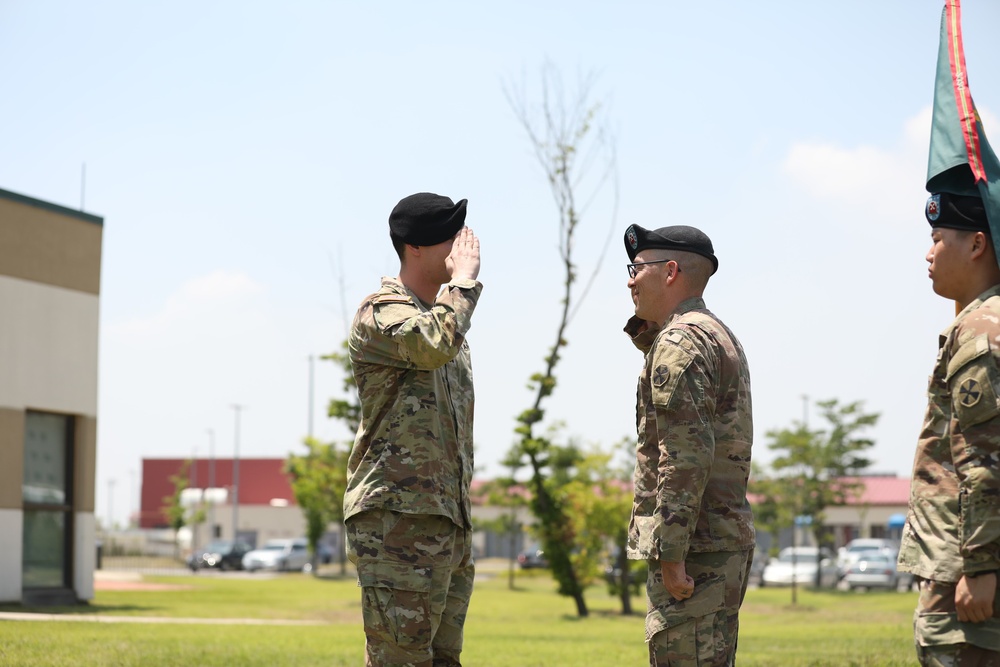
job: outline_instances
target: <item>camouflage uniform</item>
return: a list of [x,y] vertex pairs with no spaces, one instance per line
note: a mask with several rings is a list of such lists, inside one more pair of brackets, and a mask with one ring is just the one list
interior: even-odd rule
[[[642,321],[634,316],[624,330],[645,354],[645,364],[638,383],[637,412],[638,446],[634,480],[635,498],[629,529],[628,558],[650,560],[647,590],[650,604],[645,626],[651,665],[732,665],[735,659],[739,609],[745,592],[755,539],[751,508],[745,496],[751,461],[752,423],[749,369],[742,347],[734,335],[706,307],[702,298],[691,298],[680,304],[662,330],[637,333]],[[665,591],[659,561],[682,562],[695,583],[693,596],[678,602]]]
[[470,544],[471,518],[469,487],[473,470],[473,379],[466,335],[482,286],[478,281],[461,279],[446,284],[433,306],[426,306],[398,280],[383,277],[381,289],[364,300],[357,312],[349,339],[349,349],[362,409],[361,422],[348,465],[348,482],[344,503],[350,557],[356,564],[362,593],[369,665],[459,665],[464,620],[471,593],[474,568]]
[[[939,337],[939,351],[928,387],[928,406],[915,457],[909,510],[899,553],[899,569],[923,578],[914,624],[918,652],[922,654],[951,653],[964,644],[1000,652],[1000,594],[993,617],[982,623],[960,623],[955,610],[955,587],[962,576],[1000,570],[1000,367],[1000,284],[988,290],[967,306]],[[954,664],[930,659],[923,664]]]

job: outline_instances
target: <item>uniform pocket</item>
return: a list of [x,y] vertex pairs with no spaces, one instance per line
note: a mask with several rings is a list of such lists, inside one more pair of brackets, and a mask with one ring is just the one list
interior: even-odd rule
[[393,562],[360,562],[358,566],[359,583],[363,590],[363,612],[365,619],[366,633],[371,637],[407,650],[412,650],[429,645],[432,637],[430,606],[430,595],[432,580],[432,568]]
[[696,579],[694,595],[685,600],[676,600],[663,590],[664,598],[653,601],[653,607],[646,616],[646,635],[647,641],[658,633],[668,628],[677,626],[692,620],[714,615],[725,608],[726,590],[724,577],[715,576],[700,581]]

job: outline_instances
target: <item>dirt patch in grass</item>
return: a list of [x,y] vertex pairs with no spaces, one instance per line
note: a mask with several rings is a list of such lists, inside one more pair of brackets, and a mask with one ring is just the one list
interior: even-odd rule
[[95,580],[94,587],[96,591],[169,591],[192,590],[193,586],[128,580]]

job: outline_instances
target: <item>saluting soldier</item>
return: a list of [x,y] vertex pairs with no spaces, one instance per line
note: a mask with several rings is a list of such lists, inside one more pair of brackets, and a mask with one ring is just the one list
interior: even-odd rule
[[364,299],[354,319],[348,346],[361,404],[361,421],[348,466],[348,483],[344,502],[349,558],[357,565],[366,638],[367,666],[459,667],[464,624],[473,587],[474,565],[471,547],[471,515],[469,488],[473,472],[473,379],[467,334],[481,292],[479,240],[465,224],[467,203],[431,193],[418,193],[400,200],[389,217],[390,238],[401,262],[397,278],[383,277],[380,289]]
[[637,409],[637,458],[634,479],[634,503],[629,529],[627,557],[648,560],[646,636],[652,667],[723,666],[735,663],[739,609],[744,598],[755,541],[752,513],[746,494],[751,461],[752,429],[750,373],[743,348],[733,332],[707,308],[702,294],[719,265],[710,238],[699,229],[681,225],[648,230],[633,224],[625,232],[625,247],[630,260],[628,283],[636,311],[624,330],[646,357],[638,384]]

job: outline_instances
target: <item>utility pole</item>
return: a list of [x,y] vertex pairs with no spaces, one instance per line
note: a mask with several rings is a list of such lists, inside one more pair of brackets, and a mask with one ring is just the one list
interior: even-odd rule
[[107,531],[110,532],[114,529],[113,503],[113,492],[116,481],[114,478],[108,479],[108,522]]
[[232,501],[233,543],[236,544],[238,533],[239,484],[239,455],[240,433],[240,420],[241,412],[244,406],[237,404],[233,404],[232,407],[235,412],[235,426],[234,449],[232,490],[233,488]]
[[[192,552],[196,553],[199,542],[198,538],[199,524],[195,520],[201,507],[201,499],[195,502],[188,519],[191,527],[191,544]],[[197,476],[198,457],[197,455],[198,449],[196,445],[193,449],[191,464],[189,475],[189,487],[194,491],[199,491]],[[198,498],[202,498],[199,494]]]
[[[208,475],[208,480],[207,489],[215,489],[215,467],[214,444],[214,429],[206,429],[209,436],[209,452]],[[215,533],[214,500],[209,497],[208,505],[209,542],[217,537]]]
[[308,398],[309,403],[308,408],[308,428],[307,433],[309,438],[313,438],[314,412],[314,356],[310,355],[308,358],[309,364],[309,375]]
[[[141,511],[141,505],[139,501],[138,486],[136,478],[136,469],[129,469],[130,481],[130,486],[129,490],[130,502],[130,511],[129,528],[138,528],[140,523]],[[131,518],[134,517],[134,526]]]

